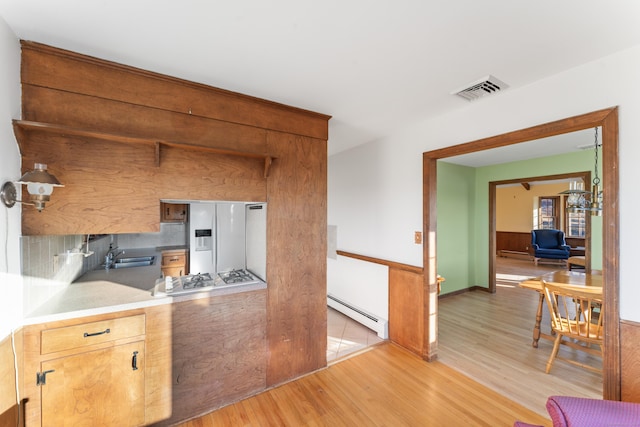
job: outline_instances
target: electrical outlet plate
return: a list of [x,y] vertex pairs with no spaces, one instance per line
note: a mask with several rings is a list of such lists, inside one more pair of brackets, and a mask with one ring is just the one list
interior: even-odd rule
[[421,244],[422,242],[422,232],[418,231],[416,231],[414,235],[414,240],[415,244]]

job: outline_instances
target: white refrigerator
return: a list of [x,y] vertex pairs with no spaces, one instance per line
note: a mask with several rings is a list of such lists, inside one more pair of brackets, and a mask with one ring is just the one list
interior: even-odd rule
[[245,203],[217,202],[191,202],[190,207],[189,229],[190,235],[189,241],[190,249],[190,274],[207,273],[215,274],[219,272],[246,268],[245,250],[246,246],[245,237]]
[[216,268],[218,272],[242,269],[246,268],[245,249],[245,207],[244,203],[232,203],[220,202],[216,204],[216,249],[217,253],[216,262]]

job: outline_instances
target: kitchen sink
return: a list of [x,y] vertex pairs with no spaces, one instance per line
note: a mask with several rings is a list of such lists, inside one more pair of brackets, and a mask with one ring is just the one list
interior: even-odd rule
[[149,266],[154,264],[156,256],[141,256],[139,257],[134,257],[120,258],[115,260],[112,264],[111,268],[129,268],[134,267]]

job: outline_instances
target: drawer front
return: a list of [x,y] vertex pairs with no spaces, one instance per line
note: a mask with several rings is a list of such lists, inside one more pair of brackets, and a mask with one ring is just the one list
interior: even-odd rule
[[127,338],[144,335],[145,333],[145,314],[140,315],[82,324],[54,329],[43,330],[41,333],[41,354],[45,354],[87,346]]
[[186,263],[186,254],[183,253],[179,254],[164,254],[163,252],[162,259],[162,267],[184,266]]
[[171,276],[172,277],[177,277],[186,275],[186,271],[184,266],[179,266],[175,267],[164,267],[161,269],[163,277]]

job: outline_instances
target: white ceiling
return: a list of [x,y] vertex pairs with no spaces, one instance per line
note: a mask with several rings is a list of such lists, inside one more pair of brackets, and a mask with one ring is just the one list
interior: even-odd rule
[[193,0],[1,0],[0,15],[20,39],[35,41],[109,60],[331,115],[329,134],[330,155],[385,136],[406,124],[467,106],[468,102],[450,93],[490,74],[507,83],[511,90],[612,53],[640,44],[640,0],[539,0],[535,2],[500,0]]
[[[594,129],[585,129],[587,130],[578,131],[535,140],[493,149],[486,151],[481,151],[463,155],[446,158],[442,160],[444,161],[470,167],[481,167],[517,161],[558,155],[570,152],[588,149],[593,151],[596,143]],[[598,146],[602,143],[600,127],[598,129]]]

